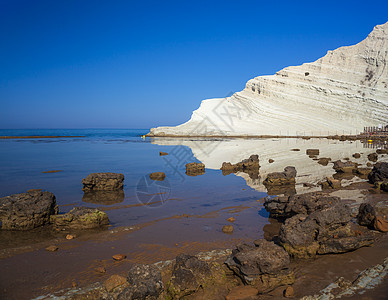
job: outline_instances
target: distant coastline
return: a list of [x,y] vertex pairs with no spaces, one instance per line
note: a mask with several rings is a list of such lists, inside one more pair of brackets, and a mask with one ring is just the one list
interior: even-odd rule
[[0,136],[0,139],[27,139],[44,138],[82,138],[86,136]]

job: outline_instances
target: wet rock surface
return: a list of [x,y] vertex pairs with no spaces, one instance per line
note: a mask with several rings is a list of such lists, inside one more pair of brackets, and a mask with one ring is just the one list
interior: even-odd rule
[[149,177],[151,180],[162,181],[164,180],[166,176],[164,172],[153,172],[155,173],[151,173],[150,172]]
[[285,221],[280,230],[279,239],[286,251],[293,257],[304,258],[312,257],[317,254],[336,253],[341,253],[354,250],[364,246],[372,245],[373,241],[373,235],[368,232],[358,234],[352,227],[350,222],[351,218],[351,211],[349,207],[342,203],[338,203],[335,205],[316,211],[309,215],[302,214],[296,215]]
[[376,162],[377,162],[378,158],[378,154],[376,153],[370,153],[369,155],[368,153],[368,157],[367,155],[369,161]]
[[129,286],[124,289],[118,296],[117,299],[123,300],[126,299],[139,299],[150,300],[157,299],[163,290],[163,286],[161,274],[159,270],[156,266],[152,265],[141,265],[137,264],[133,265],[129,271],[127,279]]
[[186,169],[186,175],[190,176],[194,176],[203,175],[205,172],[205,166],[203,163],[199,163],[193,162],[194,163],[189,163],[185,165]]
[[13,230],[29,230],[49,223],[50,219],[50,216],[58,214],[58,207],[56,203],[56,199],[54,194],[49,192],[43,192],[40,190],[31,190],[26,193],[14,194],[6,197],[0,198],[0,229]]
[[271,290],[281,285],[292,284],[294,280],[294,274],[288,269],[290,262],[289,254],[281,247],[271,242],[262,239],[254,241],[254,246],[246,244],[239,245],[232,253],[225,262],[230,269],[243,280],[244,283],[251,285],[257,289],[260,294]]
[[222,165],[221,169],[224,176],[233,173],[240,172],[244,172],[248,174],[252,179],[257,179],[258,177],[260,165],[259,162],[259,156],[257,155],[252,155],[247,159],[245,159],[240,162],[235,164],[231,164],[230,162],[224,162]]
[[96,191],[111,191],[123,189],[124,175],[119,173],[113,173],[107,172],[109,173],[92,173],[82,180],[83,188],[81,189],[85,192]]
[[289,166],[287,166],[284,170],[283,172],[279,172],[269,173],[267,177],[263,182],[263,183],[266,187],[271,186],[293,185],[295,184],[295,178],[297,173],[295,167]]
[[123,202],[125,197],[124,191],[122,190],[119,190],[115,191],[97,191],[85,192],[82,198],[82,201],[88,203],[100,204],[105,205],[111,205],[117,203]]
[[317,210],[318,210],[332,206],[340,202],[340,197],[330,196],[321,192],[314,192],[310,193],[302,194],[298,195],[286,196],[272,198],[266,197],[264,204],[265,209],[270,213],[270,217],[275,218],[289,218],[295,215],[300,214],[310,214]]
[[376,214],[375,210],[370,204],[366,203],[362,203],[359,208],[359,211],[357,217],[357,222],[362,226],[372,227],[376,216]]
[[85,207],[74,207],[69,213],[51,216],[50,221],[55,227],[60,228],[83,229],[87,229],[98,228],[105,225],[109,225],[109,219],[105,212],[99,211],[98,209]]

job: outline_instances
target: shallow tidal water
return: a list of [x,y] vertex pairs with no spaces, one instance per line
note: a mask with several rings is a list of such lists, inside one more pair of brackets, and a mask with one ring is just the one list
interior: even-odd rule
[[[179,252],[193,253],[210,249],[232,247],[238,242],[249,241],[265,236],[278,228],[278,223],[269,219],[260,199],[268,195],[262,181],[269,172],[281,171],[287,166],[295,166],[297,170],[296,189],[298,193],[319,190],[319,187],[305,187],[305,183],[315,184],[326,177],[335,174],[331,164],[324,166],[317,163],[317,159],[306,155],[306,149],[320,149],[320,157],[329,157],[333,160],[348,158],[363,165],[367,163],[367,155],[376,149],[358,141],[336,141],[324,139],[192,139],[142,138],[149,130],[42,130],[12,131],[0,130],[0,136],[54,136],[63,135],[84,137],[41,139],[0,139],[0,197],[33,189],[41,189],[55,193],[61,214],[67,212],[76,206],[96,207],[107,212],[111,225],[104,233],[80,233],[74,242],[63,241],[65,237],[44,229],[31,232],[0,232],[0,267],[4,276],[0,275],[0,290],[7,290],[7,298],[23,299],[44,294],[48,291],[71,286],[72,280],[77,280],[80,285],[99,280],[92,273],[93,267],[100,264],[117,271],[121,267],[111,264],[111,254],[126,253],[129,263],[149,263],[174,258]],[[102,199],[83,196],[81,180],[92,172],[115,172],[125,174],[124,195],[108,195]],[[250,178],[245,172],[224,176],[219,169],[224,161],[236,163],[252,155],[258,153],[261,165],[259,178]],[[203,162],[207,168],[205,174],[193,177],[185,175],[185,164],[191,162]],[[225,220],[232,216],[236,218],[233,234],[222,233],[222,226],[232,224]],[[152,172],[164,172],[167,178],[161,182],[149,180],[148,175]],[[44,250],[45,243],[62,243],[58,252],[50,253]],[[19,283],[30,281],[23,292],[8,292]],[[363,180],[352,176],[343,180],[350,183]],[[351,156],[355,153],[361,153],[361,158],[356,160]],[[159,151],[168,152],[168,156],[159,156]],[[61,171],[52,173],[41,173],[55,170]],[[40,275],[46,279],[38,280]]]

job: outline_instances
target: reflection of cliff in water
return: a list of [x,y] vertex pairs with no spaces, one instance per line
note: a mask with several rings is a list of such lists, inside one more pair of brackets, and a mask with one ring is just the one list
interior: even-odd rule
[[125,197],[124,191],[122,190],[118,190],[120,191],[99,191],[85,192],[82,199],[83,202],[91,203],[96,204],[109,205],[119,203],[123,201]]
[[[315,185],[326,177],[331,176],[335,173],[332,162],[325,166],[318,164],[317,158],[331,158],[332,161],[348,158],[352,161],[357,162],[361,167],[365,167],[368,160],[367,155],[376,151],[374,148],[364,148],[364,144],[359,141],[347,141],[331,140],[323,138],[303,139],[290,138],[284,139],[219,139],[183,138],[151,138],[153,144],[173,146],[185,146],[190,148],[195,158],[205,164],[206,168],[211,169],[220,169],[223,162],[230,162],[233,164],[239,162],[253,154],[258,154],[261,168],[258,178],[253,179],[247,174],[239,171],[235,174],[244,178],[249,186],[264,193],[266,189],[262,182],[266,177],[268,173],[277,172],[281,172],[287,166],[293,166],[297,169],[296,186],[296,192],[300,193],[320,190],[320,187],[310,185]],[[306,153],[306,149],[319,149],[319,155],[316,157],[309,157]],[[344,179],[343,185],[350,182],[362,180],[352,175],[350,179]],[[379,161],[388,161],[388,155],[383,156],[379,155]],[[361,157],[357,159],[351,156],[356,153],[360,153]],[[273,159],[274,163],[269,163],[269,159]],[[299,149],[299,151],[291,151],[294,149]]]

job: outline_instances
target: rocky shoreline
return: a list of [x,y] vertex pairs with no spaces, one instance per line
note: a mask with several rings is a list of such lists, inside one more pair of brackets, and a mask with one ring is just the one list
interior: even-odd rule
[[[377,162],[372,169],[364,170],[361,175],[368,177],[370,203],[360,205],[356,211],[339,197],[331,195],[332,190],[338,191],[342,190],[341,183],[333,184],[333,177],[327,185],[322,185],[322,192],[313,192],[300,195],[295,194],[295,178],[298,172],[292,166],[286,167],[283,172],[270,173],[264,181],[267,189],[282,187],[285,191],[283,196],[264,198],[264,206],[271,218],[276,219],[280,226],[265,238],[237,245],[235,249],[209,252],[196,255],[180,254],[175,260],[143,265],[133,265],[124,273],[112,275],[104,281],[81,287],[76,287],[39,297],[39,299],[51,299],[55,297],[62,299],[261,299],[268,297],[306,297],[303,299],[324,299],[330,294],[337,296],[354,294],[377,285],[384,279],[387,267],[387,259],[380,254],[375,257],[382,259],[355,279],[336,279],[325,289],[316,284],[313,296],[306,296],[297,286],[310,278],[300,278],[300,270],[315,261],[328,256],[356,255],[356,249],[377,245],[376,249],[387,246],[388,221],[386,219],[388,205],[387,200],[388,162]],[[42,226],[51,226],[57,230],[101,228],[109,224],[105,212],[78,207],[66,214],[59,215],[53,193],[32,190],[25,193],[14,195],[0,199],[0,207],[1,229],[26,230]],[[120,174],[108,173],[89,174],[83,181],[85,193],[122,190],[124,177]],[[253,177],[258,176],[260,166],[258,155],[253,155],[237,164],[224,163],[221,169],[225,173],[244,172]],[[358,166],[350,161],[333,163],[333,167],[338,174],[345,173],[358,174]],[[189,176],[204,175],[205,166],[201,164],[187,164],[186,169]],[[125,260],[125,255],[113,259],[119,262]],[[35,206],[20,204],[24,201],[31,203],[31,199]],[[21,222],[26,215],[35,216]],[[314,151],[310,151],[311,156],[319,155]],[[95,271],[105,273],[105,268]],[[23,210],[34,211],[26,214]],[[373,253],[375,246],[369,249]],[[333,292],[334,288],[342,290]]]

